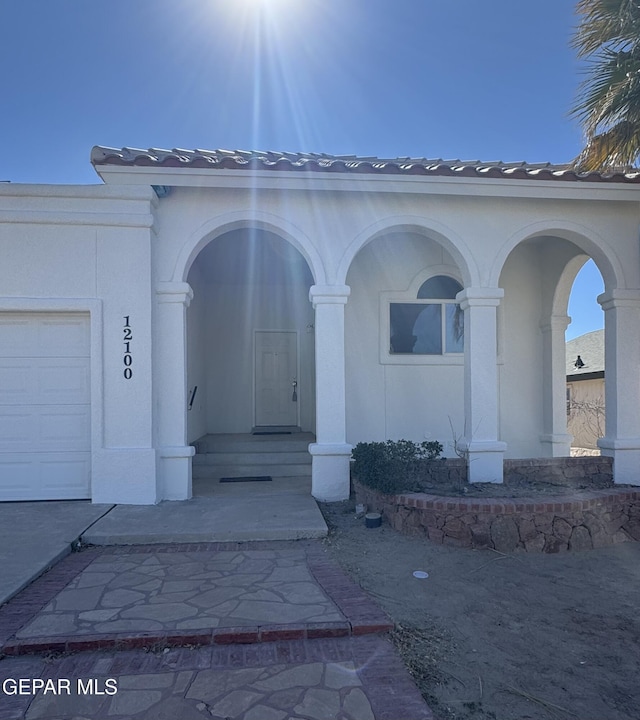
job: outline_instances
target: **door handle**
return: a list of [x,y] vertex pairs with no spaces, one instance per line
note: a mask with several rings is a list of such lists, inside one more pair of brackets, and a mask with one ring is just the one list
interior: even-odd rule
[[292,396],[292,402],[297,402],[297,381],[295,377],[292,382],[293,389]]

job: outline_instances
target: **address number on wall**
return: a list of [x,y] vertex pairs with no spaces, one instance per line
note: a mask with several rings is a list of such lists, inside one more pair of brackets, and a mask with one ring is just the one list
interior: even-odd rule
[[123,357],[124,369],[123,374],[125,379],[131,379],[133,374],[132,367],[132,362],[133,362],[131,350],[131,344],[133,339],[132,330],[130,323],[130,316],[124,316],[124,320],[125,322],[123,330],[124,338],[124,352]]

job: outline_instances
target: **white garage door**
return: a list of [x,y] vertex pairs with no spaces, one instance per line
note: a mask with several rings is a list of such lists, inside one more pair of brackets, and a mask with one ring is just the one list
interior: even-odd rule
[[71,313],[0,313],[0,500],[80,499],[90,497],[90,351],[88,314]]

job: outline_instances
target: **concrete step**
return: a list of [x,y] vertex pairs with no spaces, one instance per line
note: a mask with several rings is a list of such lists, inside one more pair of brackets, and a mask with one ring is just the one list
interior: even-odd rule
[[246,434],[235,434],[207,435],[193,443],[198,454],[221,453],[251,453],[256,452],[260,453],[273,452],[307,452],[309,444],[315,442],[315,436],[311,433],[297,433],[290,435],[275,435],[254,436]]
[[294,464],[311,464],[311,456],[306,449],[303,451],[297,452],[211,452],[204,454],[196,454],[193,459],[193,466],[200,465],[212,466],[227,465],[270,465],[281,464],[285,465]]
[[311,475],[311,463],[303,464],[244,464],[222,465],[202,465],[194,464],[192,468],[192,475],[194,479],[198,479],[228,477],[267,476],[278,477],[293,477],[298,476],[303,477]]

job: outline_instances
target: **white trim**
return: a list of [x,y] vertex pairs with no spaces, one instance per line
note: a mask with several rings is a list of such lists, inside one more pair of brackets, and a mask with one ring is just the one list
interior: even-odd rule
[[[448,265],[435,265],[421,270],[411,281],[407,290],[401,292],[393,291],[385,291],[380,293],[379,300],[379,362],[383,365],[440,365],[455,366],[464,364],[464,353],[446,353],[444,345],[442,354],[393,354],[389,352],[390,328],[390,307],[392,303],[413,304],[419,305],[452,303],[456,304],[456,300],[431,298],[427,299],[417,299],[417,294],[421,286],[428,280],[434,277],[443,275],[463,284],[461,276],[455,267]],[[443,328],[446,321],[444,313],[441,321]]]
[[290,170],[283,172],[264,170],[203,169],[190,167],[174,168],[98,165],[96,171],[106,184],[159,185],[186,187],[205,187],[259,190],[263,189],[317,191],[340,191],[400,193],[528,198],[621,201],[639,202],[640,197],[640,185],[604,182],[592,182],[463,177],[440,175],[413,175],[354,173],[327,173]]

